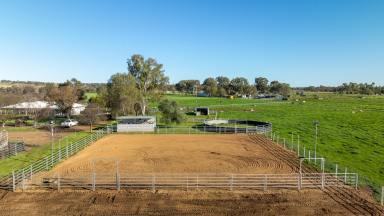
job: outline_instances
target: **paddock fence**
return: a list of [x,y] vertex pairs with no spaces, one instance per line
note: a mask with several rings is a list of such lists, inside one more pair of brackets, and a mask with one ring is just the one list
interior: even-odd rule
[[145,174],[141,173],[137,174],[117,171],[116,173],[96,172],[83,173],[75,176],[62,175],[58,173],[48,176],[43,176],[26,178],[12,186],[22,191],[34,189],[51,189],[55,190],[66,189],[84,189],[88,190],[105,189],[117,190],[124,189],[148,189],[152,190],[161,189],[202,189],[253,190],[292,189],[298,190],[305,189],[323,189],[327,187],[342,187],[349,186],[356,187],[358,179],[356,173],[308,173],[276,174],[199,174],[194,173],[172,174],[159,173],[153,174],[149,173]]
[[8,142],[7,145],[6,145],[1,148],[0,149],[0,160],[3,159],[13,156],[17,155],[20,152],[25,151],[25,146],[24,142],[20,141],[16,141],[18,142]]
[[62,161],[70,157],[96,141],[103,137],[107,134],[111,132],[110,127],[106,127],[95,131],[77,141],[58,149],[54,149],[50,154],[23,168],[14,171],[10,174],[5,176],[0,177],[0,189],[12,190],[15,191],[20,187],[22,182],[33,179],[33,176],[40,172],[47,171],[49,170]]
[[[271,131],[271,126],[259,126],[225,127],[221,127],[205,125],[196,125],[192,126],[157,126],[153,132],[144,132],[146,131],[138,132],[126,132],[124,133],[143,134],[264,134]],[[114,125],[112,128],[113,132],[116,132],[116,128]]]

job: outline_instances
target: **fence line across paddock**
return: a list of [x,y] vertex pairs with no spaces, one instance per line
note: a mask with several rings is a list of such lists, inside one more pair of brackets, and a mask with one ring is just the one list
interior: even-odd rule
[[293,189],[297,190],[313,188],[323,189],[327,187],[342,187],[349,186],[356,187],[358,179],[356,173],[302,173],[280,174],[222,174],[218,173],[214,174],[207,173],[203,174],[199,173],[170,174],[162,173],[153,174],[149,173],[147,174],[139,173],[139,174],[115,171],[117,172],[94,172],[82,173],[74,177],[62,175],[59,173],[49,176],[44,176],[27,178],[18,183],[15,187],[21,190],[40,189],[86,189],[90,190],[103,189],[150,189],[154,190],[159,189],[218,189],[239,190],[246,189],[250,190],[287,189]]

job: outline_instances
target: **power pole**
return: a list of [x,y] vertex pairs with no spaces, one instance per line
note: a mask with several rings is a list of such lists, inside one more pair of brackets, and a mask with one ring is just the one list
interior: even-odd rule
[[318,133],[318,129],[319,121],[315,120],[314,122],[315,128],[315,141],[314,152],[315,150],[314,154],[315,158],[315,162],[316,164],[317,154],[317,149]]

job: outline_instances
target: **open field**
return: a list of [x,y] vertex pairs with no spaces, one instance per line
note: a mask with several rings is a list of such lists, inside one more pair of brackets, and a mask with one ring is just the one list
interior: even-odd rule
[[[227,101],[222,103],[229,103],[233,100],[213,98],[203,98],[171,96],[170,98],[178,101],[182,107],[192,106],[194,104],[200,104],[212,107],[214,110],[218,111],[218,118],[229,119],[242,119],[266,121],[273,123],[274,129],[279,134],[280,138],[284,137],[290,141],[292,131],[294,134],[294,142],[297,142],[297,135],[300,135],[300,145],[313,153],[314,147],[315,133],[313,123],[314,120],[320,120],[319,133],[319,142],[317,148],[318,155],[325,157],[327,161],[333,164],[339,164],[339,169],[343,170],[345,166],[349,170],[357,172],[363,177],[367,177],[377,186],[376,191],[378,193],[378,186],[384,185],[384,129],[382,126],[384,122],[384,97],[380,96],[368,96],[362,97],[355,95],[318,94],[301,98],[299,102],[271,103],[263,103],[252,105],[215,107],[220,100]],[[239,99],[246,103],[253,100]],[[188,116],[188,118],[197,118],[194,116]],[[334,167],[326,167],[329,169],[334,169]]]
[[286,164],[280,159],[260,146],[254,144],[248,136],[242,135],[155,135],[148,134],[137,135],[118,134],[108,136],[96,142],[70,159],[63,162],[54,168],[50,173],[60,172],[64,176],[75,176],[92,170],[94,165],[96,172],[114,172],[115,166],[115,161],[119,161],[120,170],[130,173],[250,173],[254,174],[293,173],[298,169]]

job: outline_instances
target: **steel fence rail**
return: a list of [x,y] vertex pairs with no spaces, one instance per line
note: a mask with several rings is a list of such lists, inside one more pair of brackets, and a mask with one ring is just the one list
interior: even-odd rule
[[3,159],[5,159],[9,157],[17,155],[20,152],[25,151],[25,146],[24,142],[9,142],[4,147],[0,148],[0,160]]
[[323,189],[326,187],[337,187],[354,186],[356,183],[356,173],[350,173],[342,174],[347,177],[347,182],[335,173],[308,173],[302,174],[298,173],[284,174],[202,174],[194,173],[174,174],[150,173],[146,174],[140,173],[139,174],[115,171],[117,172],[88,172],[74,177],[62,176],[58,173],[51,176],[37,177],[34,179],[23,179],[19,188],[24,190],[40,188],[55,189],[86,189],[90,190],[103,189],[150,189],[154,190],[158,188],[167,189],[197,189],[202,188],[238,190],[245,189],[265,190],[272,189],[292,189],[299,190],[309,188]]
[[23,168],[13,171],[12,174],[6,176],[0,177],[0,189],[16,190],[25,186],[26,182],[32,179],[34,175],[40,172],[49,170],[59,163],[63,160],[68,158],[86,147],[92,143],[103,137],[111,131],[109,127],[107,127],[98,130],[84,137],[79,140],[59,149],[53,150],[52,154],[40,159],[33,163]]

